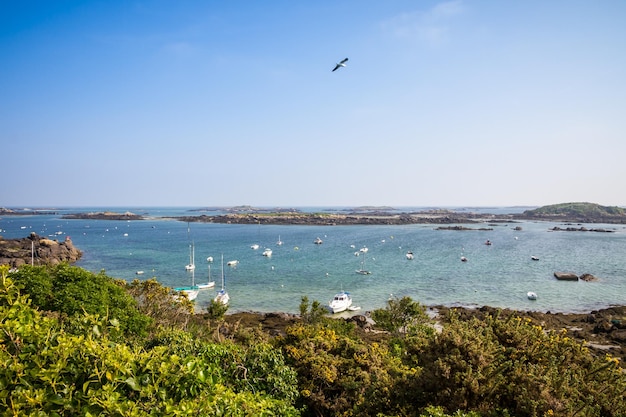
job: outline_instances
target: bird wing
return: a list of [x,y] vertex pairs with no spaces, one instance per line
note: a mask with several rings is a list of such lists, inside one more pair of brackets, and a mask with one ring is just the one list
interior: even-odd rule
[[340,65],[338,64],[337,64],[332,71],[334,71],[338,69],[339,67],[340,69]]
[[348,58],[346,58],[341,61],[339,62],[342,64],[348,61]]

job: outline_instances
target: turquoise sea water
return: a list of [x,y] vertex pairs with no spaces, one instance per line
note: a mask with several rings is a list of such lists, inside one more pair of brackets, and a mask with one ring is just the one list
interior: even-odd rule
[[[207,281],[209,272],[219,288],[221,271],[220,258],[223,253],[224,261],[239,260],[237,268],[225,267],[226,287],[231,297],[230,311],[297,312],[301,297],[305,295],[324,304],[337,292],[344,290],[351,292],[355,303],[365,311],[383,307],[390,296],[409,296],[425,305],[448,305],[505,307],[514,309],[560,312],[583,312],[626,303],[626,227],[622,225],[585,225],[591,228],[613,229],[615,233],[548,231],[559,223],[537,222],[467,225],[472,228],[491,227],[489,231],[459,231],[437,230],[435,225],[379,226],[318,226],[238,225],[191,223],[188,230],[187,223],[163,218],[169,216],[212,214],[205,212],[191,212],[186,208],[75,208],[60,210],[58,215],[6,216],[0,219],[0,234],[6,238],[25,237],[31,232],[60,239],[70,236],[75,246],[85,253],[77,265],[93,272],[104,270],[110,276],[127,280],[155,278],[165,285],[175,287],[191,284],[192,274],[184,269],[189,260],[189,241],[194,241],[196,270],[194,276],[196,282]],[[151,217],[140,221],[62,220],[61,213],[105,211],[130,212]],[[568,271],[578,274],[591,273],[600,279],[596,282],[568,282],[555,280],[554,271]],[[216,290],[202,290],[197,299],[198,308],[206,307]],[[523,210],[512,208],[473,208],[472,212],[509,213]],[[370,275],[360,275],[355,272],[364,260]],[[525,297],[528,291],[535,291],[539,298],[532,302]],[[262,256],[263,248],[272,248],[272,258]],[[415,254],[415,260],[407,260],[405,254],[409,249]],[[318,236],[324,241],[320,246],[312,243]],[[250,248],[254,243],[261,245],[257,251]],[[209,255],[215,259],[212,265],[206,261]],[[369,248],[365,255],[358,250],[364,247]],[[460,256],[465,256],[469,262],[460,262]],[[285,244],[276,245],[279,237]],[[494,243],[490,246],[483,244],[487,240]],[[512,230],[521,225],[522,231]]]

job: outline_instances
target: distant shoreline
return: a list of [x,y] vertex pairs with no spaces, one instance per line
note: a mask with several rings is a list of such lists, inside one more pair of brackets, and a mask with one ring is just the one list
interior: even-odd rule
[[[146,216],[128,211],[124,212],[107,211],[70,213],[61,215],[61,219],[104,220],[143,220],[156,218],[189,222],[233,224],[312,225],[388,225],[433,224],[512,223],[527,221],[556,222],[572,226],[590,223],[617,224],[626,224],[626,210],[619,207],[609,207],[591,203],[564,203],[527,210],[519,213],[510,213],[500,214],[440,208],[436,208],[413,211],[402,211],[386,206],[377,207],[373,206],[322,210],[314,212],[305,212],[295,208],[275,208],[269,209],[246,206],[224,207],[219,209],[222,214],[209,215],[205,214],[176,216]],[[0,208],[0,215],[6,216],[37,215],[52,215],[60,213],[52,211],[41,211],[34,209],[14,209]],[[608,231],[603,229],[587,229],[583,227],[554,228],[554,230],[577,231]],[[198,212],[209,209],[190,209],[189,212]]]

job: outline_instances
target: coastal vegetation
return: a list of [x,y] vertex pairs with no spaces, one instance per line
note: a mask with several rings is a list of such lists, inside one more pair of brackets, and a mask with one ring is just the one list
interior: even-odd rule
[[496,310],[466,317],[454,308],[436,319],[427,314],[425,307],[407,297],[389,300],[386,307],[372,312],[374,323],[330,318],[321,303],[302,298],[299,316],[288,318],[285,328],[269,332],[261,326],[230,320],[218,311],[193,314],[193,306],[153,280],[127,282],[66,265],[48,266],[24,266],[10,273],[8,266],[0,266],[0,411],[0,415],[108,415],[131,416],[165,415],[294,416],[469,416],[626,416],[626,375],[617,357],[594,354],[582,341],[572,338],[566,330],[549,330],[529,318]]
[[624,223],[623,219],[626,218],[626,209],[615,206],[603,206],[598,204],[585,202],[571,202],[569,203],[563,203],[544,206],[531,210],[527,210],[522,213],[522,217],[537,218],[542,218],[545,220],[556,220],[565,219],[566,221],[581,222],[591,222]]

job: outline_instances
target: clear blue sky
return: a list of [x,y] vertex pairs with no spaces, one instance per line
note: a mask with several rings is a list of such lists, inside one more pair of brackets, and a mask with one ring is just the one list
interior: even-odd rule
[[[626,205],[626,4],[620,0],[596,1],[557,0],[501,1],[326,0],[314,1],[7,1],[0,1],[0,158],[3,167],[0,206],[199,206],[222,205],[288,206],[387,205],[395,206],[536,205],[584,201],[608,205]],[[332,73],[335,63],[347,56],[349,65]]]

